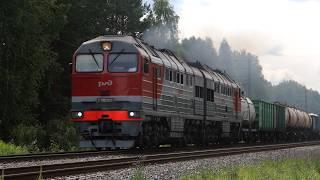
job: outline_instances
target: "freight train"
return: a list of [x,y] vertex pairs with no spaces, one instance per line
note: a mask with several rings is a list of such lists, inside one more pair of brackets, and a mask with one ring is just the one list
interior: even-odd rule
[[276,141],[290,139],[305,139],[318,136],[320,126],[317,114],[309,115],[301,110],[276,103],[269,103],[257,100],[251,101],[248,97],[244,97],[240,86],[226,73],[212,68],[204,64],[198,63],[190,63],[178,57],[168,49],[157,49],[137,38],[130,36],[101,36],[85,42],[75,51],[72,62],[72,100],[71,117],[80,136],[80,147],[109,148],[156,147],[162,144],[182,145],[187,144],[199,144],[204,145],[237,142]]

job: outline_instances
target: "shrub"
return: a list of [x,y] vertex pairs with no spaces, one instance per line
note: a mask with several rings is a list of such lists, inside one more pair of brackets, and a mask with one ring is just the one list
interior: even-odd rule
[[30,152],[38,152],[40,151],[39,144],[40,138],[44,135],[44,131],[42,127],[37,125],[32,125],[20,124],[14,129],[13,134],[14,143],[18,145],[26,147]]
[[56,119],[52,120],[48,123],[46,127],[47,129],[47,135],[50,143],[49,146],[49,150],[52,151],[66,151],[73,150],[77,148],[77,142],[78,138],[75,130],[72,123],[68,118],[63,118],[65,119]]
[[28,153],[28,152],[27,148],[19,146],[14,145],[9,143],[6,143],[0,140],[0,156],[10,155],[15,154],[21,154]]

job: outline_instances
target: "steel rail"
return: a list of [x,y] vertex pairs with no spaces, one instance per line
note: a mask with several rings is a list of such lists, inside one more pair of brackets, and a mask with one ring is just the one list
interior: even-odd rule
[[0,163],[7,163],[12,162],[33,160],[34,161],[36,160],[53,159],[71,158],[86,157],[102,155],[109,155],[120,154],[127,151],[123,150],[124,151],[97,151],[93,150],[91,151],[79,151],[65,152],[45,153],[24,154],[12,155],[4,156],[0,156]]
[[[146,150],[138,149],[129,149],[117,150],[113,150],[107,151],[109,150],[99,151],[95,150],[81,151],[62,152],[44,153],[39,153],[21,154],[2,156],[0,156],[0,163],[3,163],[20,162],[32,160],[33,161],[47,160],[56,159],[62,159],[67,158],[69,159],[83,157],[101,156],[112,155],[123,155],[127,154],[130,155],[141,154],[142,152],[145,154],[152,154],[164,152],[172,152],[176,151],[178,152],[184,150],[194,150],[200,147],[193,147],[175,148],[168,148],[164,147],[166,148],[154,149],[144,149]],[[236,144],[238,145],[231,145],[233,146],[228,145],[227,147],[235,147],[244,146],[240,144]],[[215,146],[215,148],[221,148],[221,146]]]
[[4,169],[3,173],[4,175],[4,180],[35,179],[39,178],[40,175],[43,178],[50,178],[54,177],[70,175],[74,175],[82,173],[90,173],[94,172],[112,170],[124,168],[141,166],[149,164],[182,161],[190,160],[213,157],[223,156],[247,153],[256,152],[269,151],[274,150],[291,148],[298,147],[316,145],[320,145],[320,141],[313,141],[309,142],[293,143],[286,144],[264,145],[257,146],[239,147],[230,148],[212,149],[200,150],[183,152],[167,153],[148,155],[130,157],[101,160],[83,162],[79,162],[60,164],[37,166]]

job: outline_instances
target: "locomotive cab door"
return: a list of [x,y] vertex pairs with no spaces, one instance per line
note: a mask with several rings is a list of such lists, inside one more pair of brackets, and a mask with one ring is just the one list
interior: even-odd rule
[[158,68],[157,67],[153,67],[152,84],[153,93],[152,91],[153,96],[152,94],[153,98],[152,97],[153,101],[153,110],[157,110],[157,88],[158,90],[157,86],[157,82],[158,74],[160,73]]

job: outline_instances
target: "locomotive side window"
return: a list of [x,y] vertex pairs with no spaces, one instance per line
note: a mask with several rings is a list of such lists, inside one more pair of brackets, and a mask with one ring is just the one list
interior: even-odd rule
[[181,74],[181,78],[180,82],[182,85],[184,81],[183,74]]
[[199,86],[195,86],[195,97],[200,97],[200,90]]
[[220,83],[215,82],[217,83],[214,83],[215,88],[215,92],[220,93],[219,84]]
[[138,68],[137,67],[138,63],[136,54],[109,54],[108,64],[108,68],[109,72],[137,72]]
[[195,86],[195,97],[202,98],[203,98],[204,92],[203,93],[204,88],[199,86]]
[[103,55],[101,54],[79,54],[81,55],[77,55],[76,60],[76,71],[79,72],[101,72],[103,69]]
[[156,72],[157,78],[161,78],[161,69],[160,68],[156,68]]
[[144,62],[143,70],[144,68],[144,73],[149,73],[149,63],[146,59]]
[[211,96],[210,91],[210,89],[207,89],[207,101],[210,101]]
[[210,101],[214,102],[214,90],[212,88],[210,92],[210,97],[211,97]]
[[168,71],[171,73],[169,73],[170,81],[172,81],[173,75],[172,74],[172,70]]
[[203,98],[204,96],[204,88],[202,87],[200,87],[200,98]]
[[180,73],[177,73],[176,80],[177,83],[180,83]]
[[214,90],[210,89],[207,89],[207,100],[213,102],[214,102]]
[[169,74],[169,69],[165,68],[165,79],[168,80],[169,80],[169,76],[170,72]]
[[185,80],[187,86],[188,84],[189,86],[189,76],[190,75],[186,74],[186,82]]

